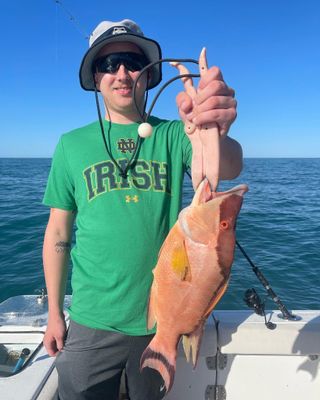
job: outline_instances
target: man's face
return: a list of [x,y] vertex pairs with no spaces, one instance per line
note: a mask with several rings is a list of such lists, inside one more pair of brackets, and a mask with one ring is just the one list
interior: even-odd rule
[[[126,115],[135,114],[136,110],[132,98],[132,90],[134,82],[140,71],[128,71],[125,66],[121,64],[118,70],[113,73],[106,73],[96,72],[95,75],[96,84],[101,93],[104,98],[105,103],[110,113],[115,112],[119,114]],[[119,52],[132,52],[140,54],[143,54],[139,47],[132,43],[126,42],[120,42],[118,43],[110,43],[101,49],[96,58]],[[136,87],[136,100],[138,105],[142,106],[147,83],[147,79],[146,74],[140,78]]]

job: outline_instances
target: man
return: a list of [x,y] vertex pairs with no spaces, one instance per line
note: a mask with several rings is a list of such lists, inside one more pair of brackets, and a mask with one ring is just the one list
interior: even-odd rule
[[[192,152],[189,137],[184,133],[182,121],[165,121],[154,117],[148,118],[154,132],[150,138],[138,139],[137,131],[143,115],[145,91],[161,82],[161,65],[156,64],[138,80],[136,88],[136,106],[132,98],[133,85],[141,69],[148,64],[161,59],[161,49],[157,42],[146,38],[134,21],[124,20],[120,22],[103,21],[90,37],[90,47],[83,59],[80,70],[80,81],[83,89],[100,91],[107,111],[104,119],[63,135],[58,143],[53,159],[44,200],[51,209],[44,242],[43,258],[49,305],[49,318],[44,343],[50,356],[57,356],[57,368],[59,379],[59,395],[61,400],[102,399],[117,400],[121,373],[125,370],[130,400],[150,400],[162,398],[162,381],[154,370],[139,371],[140,356],[155,332],[146,329],[148,295],[152,280],[152,270],[156,264],[158,251],[170,228],[176,220],[181,204],[183,173],[191,163]],[[200,79],[198,95],[193,100],[185,93],[178,94],[177,103],[182,120],[188,119],[198,126],[215,122],[220,127],[221,141],[220,179],[231,179],[240,173],[242,162],[241,145],[225,135],[236,116],[234,94],[224,82],[218,68],[212,68]],[[65,291],[72,229],[77,216],[76,244],[72,250],[73,271],[72,276],[73,299],[69,310],[71,321],[66,340],[66,331],[62,308]]]

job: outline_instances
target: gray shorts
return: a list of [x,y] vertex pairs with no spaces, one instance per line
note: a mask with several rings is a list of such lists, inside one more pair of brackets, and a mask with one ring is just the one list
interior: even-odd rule
[[57,357],[56,364],[59,380],[59,400],[118,400],[121,374],[125,369],[126,382],[129,400],[158,400],[164,398],[163,381],[158,371],[146,368],[140,373],[140,356],[154,335],[138,336],[130,336],[116,332],[90,328],[71,321],[67,335],[64,348]]

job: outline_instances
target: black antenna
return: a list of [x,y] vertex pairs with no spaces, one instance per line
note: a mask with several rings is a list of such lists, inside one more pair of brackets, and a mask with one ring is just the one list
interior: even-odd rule
[[61,0],[53,0],[54,2],[62,8],[69,18],[70,21],[75,25],[77,29],[86,40],[88,40],[91,35],[88,35],[84,29],[82,28],[80,24],[70,11],[66,9]]

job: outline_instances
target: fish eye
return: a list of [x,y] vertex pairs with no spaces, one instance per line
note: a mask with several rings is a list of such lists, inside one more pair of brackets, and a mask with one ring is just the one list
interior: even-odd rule
[[226,229],[230,226],[229,225],[227,221],[221,221],[220,223],[220,227],[225,230]]

